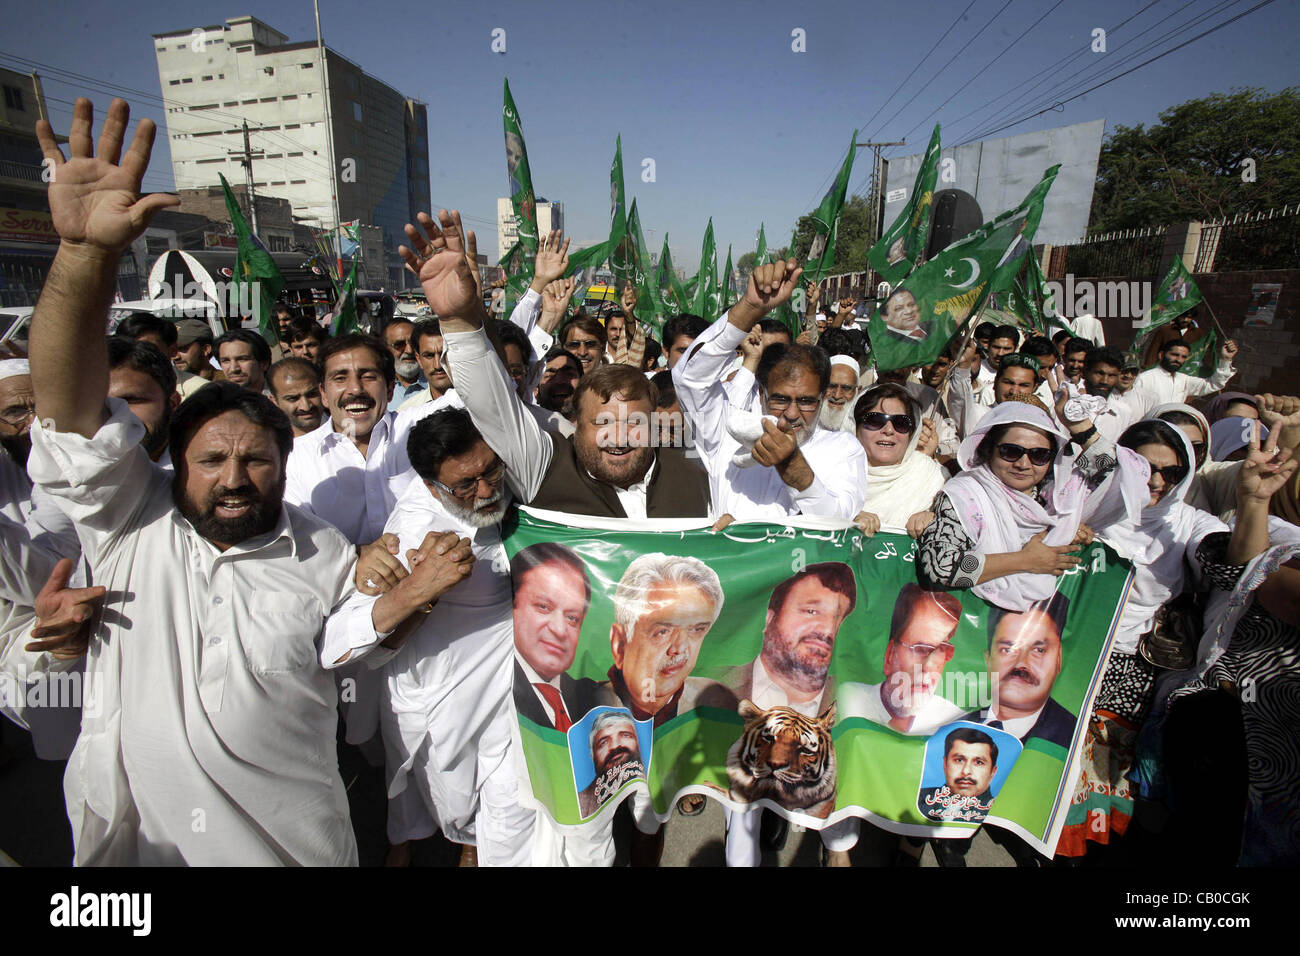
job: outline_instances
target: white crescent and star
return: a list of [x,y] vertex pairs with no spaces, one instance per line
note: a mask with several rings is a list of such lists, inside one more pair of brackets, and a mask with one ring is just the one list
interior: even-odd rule
[[974,258],[966,257],[958,261],[970,263],[972,272],[968,280],[962,283],[953,284],[953,288],[961,289],[970,287],[976,280],[979,276],[980,272],[979,264]]

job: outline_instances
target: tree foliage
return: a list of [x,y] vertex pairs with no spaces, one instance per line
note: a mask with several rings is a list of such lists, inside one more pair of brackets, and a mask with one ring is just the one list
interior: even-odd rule
[[[1293,87],[1271,94],[1257,88],[1238,89],[1188,101],[1163,111],[1155,125],[1117,126],[1102,147],[1089,227],[1092,233],[1194,220],[1218,219],[1300,202],[1300,89]],[[1247,159],[1253,159],[1255,181],[1242,181]]]
[[[867,267],[866,254],[870,247],[869,239],[870,209],[868,198],[853,194],[844,204],[837,233],[834,261],[832,269],[833,273],[864,271]],[[806,215],[799,218],[796,228],[794,254],[801,262],[807,257],[814,232],[811,216]]]

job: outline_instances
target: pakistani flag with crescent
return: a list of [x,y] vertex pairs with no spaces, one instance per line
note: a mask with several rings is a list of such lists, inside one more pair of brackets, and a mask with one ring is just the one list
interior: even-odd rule
[[1160,284],[1144,322],[1136,337],[1131,349],[1139,354],[1153,332],[1201,303],[1203,299],[1202,293],[1184,264],[1181,256],[1175,256],[1173,263]]
[[620,293],[628,281],[633,278],[635,251],[633,247],[634,240],[628,229],[621,150],[621,134],[616,139],[616,152],[611,165],[610,180],[610,192],[611,214],[609,238],[607,242],[609,266],[614,275],[616,287]]
[[1052,166],[1018,206],[998,216],[967,236],[953,243],[907,277],[874,313],[870,321],[869,335],[877,368],[882,371],[933,363],[950,339],[983,304],[991,292],[1009,290],[1027,254],[1032,254],[1032,241],[1042,215],[1044,201],[1060,165]]
[[[813,236],[804,267],[802,281],[816,283],[831,273],[835,256],[835,245],[839,222],[846,196],[856,150],[857,128],[851,138],[848,151],[833,183],[816,210],[810,216],[813,227]],[[791,250],[795,246],[792,239]]]
[[652,327],[658,333],[664,320],[664,315],[657,298],[654,274],[650,268],[636,201],[634,198],[627,216],[627,234],[631,250],[632,279],[637,294],[636,319]]
[[906,277],[917,265],[923,256],[929,237],[933,205],[933,196],[937,183],[941,149],[940,138],[940,126],[936,123],[906,205],[894,222],[867,253],[868,260],[873,269],[892,286]]
[[692,310],[696,314],[710,321],[716,318],[720,313],[721,296],[718,286],[718,280],[715,241],[712,220],[710,216],[703,240],[700,263]]
[[669,238],[666,233],[659,261],[657,277],[657,285],[666,314],[671,315],[688,312],[689,301],[684,285],[677,276],[673,265],[669,248]]
[[536,200],[519,114],[506,79],[505,83],[503,115],[509,191],[518,238],[516,245],[502,260],[507,272],[506,303],[507,315],[514,301],[521,296],[531,282],[535,258],[538,248],[538,230]]

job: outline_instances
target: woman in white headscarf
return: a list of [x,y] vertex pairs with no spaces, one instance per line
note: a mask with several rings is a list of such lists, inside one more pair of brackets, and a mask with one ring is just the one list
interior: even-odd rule
[[[911,533],[928,523],[928,509],[948,476],[932,456],[935,436],[933,427],[920,417],[919,405],[906,388],[893,383],[879,383],[866,390],[852,409],[852,420],[856,427],[856,434],[866,453],[868,462],[868,482],[865,503],[854,521],[864,533],[873,534],[882,527],[905,528]],[[929,444],[922,444],[923,436],[928,436]]]
[[1237,476],[1237,525],[1231,530],[1216,517],[1193,507],[1185,501],[1193,480],[1196,457],[1191,438],[1168,421],[1148,418],[1125,430],[1119,444],[1143,457],[1149,465],[1148,500],[1140,514],[1098,531],[1099,537],[1132,563],[1134,576],[1093,709],[1083,756],[1083,765],[1057,853],[1065,857],[1083,857],[1090,841],[1105,844],[1126,831],[1134,806],[1127,777],[1134,764],[1137,733],[1150,708],[1158,667],[1188,668],[1192,662],[1180,657],[1176,639],[1177,615],[1169,607],[1184,590],[1189,569],[1196,585],[1232,590],[1247,563],[1269,547],[1268,501],[1296,469],[1296,463],[1276,453],[1276,437],[1261,446],[1257,436]]
[[[1080,561],[1068,552],[1091,537],[1088,527],[1102,527],[1140,510],[1147,470],[1135,452],[1119,448],[1098,433],[1089,420],[1071,421],[1068,434],[1032,395],[994,405],[961,444],[958,457],[964,472],[949,480],[933,503],[934,521],[919,535],[917,561],[918,580],[925,586],[946,589],[970,589],[986,601],[1008,610],[1023,611],[1054,596],[1058,577]],[[1057,414],[1067,413],[1067,401],[1063,395]]]

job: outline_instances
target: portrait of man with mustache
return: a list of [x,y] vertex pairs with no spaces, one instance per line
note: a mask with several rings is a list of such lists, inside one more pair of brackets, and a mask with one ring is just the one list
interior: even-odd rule
[[992,734],[970,727],[958,727],[945,735],[943,760],[944,784],[922,788],[918,800],[918,807],[926,818],[936,821],[980,822],[987,816],[993,802],[992,783],[998,772],[999,747]]
[[1059,591],[1043,606],[1036,606],[1024,612],[1009,612],[996,607],[990,608],[988,622],[989,645],[986,657],[992,695],[991,705],[965,718],[1006,731],[1021,740],[1037,737],[1068,748],[1074,735],[1076,717],[1051,697],[1052,688],[1062,666],[1061,639],[1068,611],[1069,599]]

